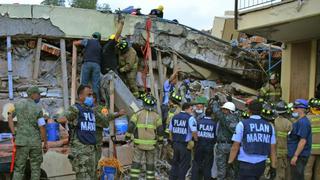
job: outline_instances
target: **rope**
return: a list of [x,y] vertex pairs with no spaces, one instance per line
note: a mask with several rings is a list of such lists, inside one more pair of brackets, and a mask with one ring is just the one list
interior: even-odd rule
[[10,173],[13,173],[15,161],[16,149],[16,145],[14,141],[14,136],[11,140],[12,145],[13,143],[13,148],[11,162],[10,169]]
[[147,74],[149,70],[148,63],[147,64],[148,60],[148,56],[149,58],[151,53],[150,42],[150,31],[152,26],[152,22],[150,18],[149,17],[146,21],[146,34],[147,34],[145,46],[143,50],[144,60],[144,68],[142,76],[144,85],[145,92],[147,89],[146,84],[146,80]]

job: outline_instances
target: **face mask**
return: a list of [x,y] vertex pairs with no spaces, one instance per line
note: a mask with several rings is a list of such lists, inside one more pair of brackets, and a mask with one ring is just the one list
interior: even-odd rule
[[86,97],[84,103],[85,105],[89,107],[93,107],[93,103],[94,101],[93,97]]
[[298,118],[299,117],[299,113],[295,112],[293,112],[292,115],[293,118]]
[[198,114],[204,113],[203,112],[203,110],[201,108],[200,110],[198,109],[194,111]]
[[38,98],[33,101],[37,104],[40,102],[40,98]]

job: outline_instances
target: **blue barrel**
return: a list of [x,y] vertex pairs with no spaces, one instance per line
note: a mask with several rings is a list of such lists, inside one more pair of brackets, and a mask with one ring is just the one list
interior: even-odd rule
[[128,128],[128,120],[126,116],[121,116],[123,117],[117,118],[115,120],[115,125],[116,131],[118,135],[123,134],[125,134],[127,132]]
[[114,177],[116,173],[116,168],[107,166],[103,167],[103,173],[101,177],[101,180],[114,180]]
[[47,139],[49,141],[58,141],[60,139],[59,136],[59,124],[57,123],[48,123],[47,125],[46,123]]

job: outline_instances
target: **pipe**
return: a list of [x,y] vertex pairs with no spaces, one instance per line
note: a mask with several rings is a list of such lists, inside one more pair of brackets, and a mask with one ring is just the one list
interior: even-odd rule
[[8,73],[8,87],[9,95],[9,99],[12,100],[14,99],[13,94],[13,79],[12,72],[13,74],[12,65],[12,59],[11,48],[12,50],[11,43],[11,37],[9,36],[7,36],[7,57]]

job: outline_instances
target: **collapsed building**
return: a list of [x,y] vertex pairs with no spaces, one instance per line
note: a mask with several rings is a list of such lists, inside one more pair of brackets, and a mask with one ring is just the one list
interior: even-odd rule
[[[43,110],[50,116],[62,111],[75,101],[76,88],[79,84],[79,78],[81,63],[81,51],[72,46],[72,40],[90,38],[93,32],[98,31],[102,34],[103,42],[116,31],[119,14],[106,14],[93,10],[35,5],[0,5],[0,76],[1,80],[0,99],[0,112],[4,103],[13,102],[26,97],[26,89],[33,85],[41,86]],[[168,78],[173,69],[177,67],[199,79],[219,80],[232,83],[236,86],[255,94],[250,88],[256,89],[261,86],[266,75],[264,69],[266,65],[259,62],[259,55],[255,54],[232,45],[227,42],[186,26],[162,19],[151,19],[146,16],[139,16],[125,15],[125,23],[122,34],[137,51],[141,62],[146,56],[150,69],[148,75],[150,81],[149,88],[155,88],[151,91],[160,99],[164,80]],[[140,107],[134,103],[135,99],[119,78],[113,77],[115,81],[115,108],[126,108],[129,113]],[[64,165],[59,168],[62,172],[59,176],[67,173],[70,169],[70,164],[67,169]],[[62,162],[60,155],[51,155],[57,157],[54,162],[61,164]],[[123,164],[129,164],[126,157],[122,157]],[[146,54],[144,50],[147,46],[151,54]],[[119,151],[126,151],[125,147],[119,147]],[[55,176],[53,172],[46,172],[51,176]],[[125,90],[127,97],[121,96]],[[51,166],[47,164],[43,166]]]

